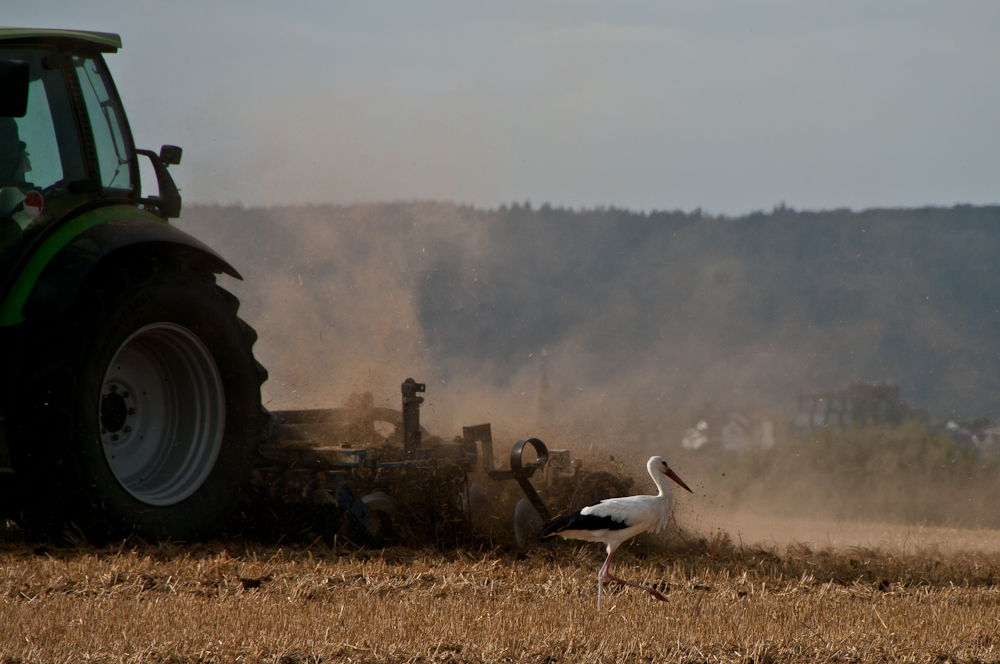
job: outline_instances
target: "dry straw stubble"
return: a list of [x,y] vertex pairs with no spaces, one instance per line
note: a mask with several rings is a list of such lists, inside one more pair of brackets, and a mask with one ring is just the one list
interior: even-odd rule
[[392,549],[383,552],[341,554],[321,545],[299,550],[223,544],[188,547],[139,547],[129,550],[73,549],[41,553],[15,547],[0,554],[1,655],[5,661],[197,662],[292,661],[632,662],[759,661],[992,661],[1000,658],[995,642],[1000,621],[1000,555],[892,555],[876,551],[816,552],[801,548],[779,552],[736,547],[723,538],[656,551],[624,550],[617,568],[624,576],[668,590],[669,603],[658,603],[633,590],[613,591],[607,612],[596,611],[595,573],[604,555],[596,546],[565,546],[535,552],[522,560],[503,552],[445,553]]

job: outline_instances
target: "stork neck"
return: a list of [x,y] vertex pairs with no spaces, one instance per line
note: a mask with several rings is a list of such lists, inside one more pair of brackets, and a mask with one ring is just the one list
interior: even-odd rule
[[667,485],[668,479],[663,473],[658,470],[654,470],[651,464],[647,464],[647,469],[649,474],[657,487],[658,491],[657,496],[660,497],[671,493],[668,484]]

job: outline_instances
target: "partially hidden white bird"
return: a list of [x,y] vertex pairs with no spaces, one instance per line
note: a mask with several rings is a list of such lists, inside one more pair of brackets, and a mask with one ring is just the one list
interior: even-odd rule
[[555,518],[543,526],[539,534],[540,541],[548,541],[557,535],[565,539],[573,539],[604,543],[607,548],[607,557],[598,574],[598,610],[601,606],[603,582],[605,578],[649,592],[656,600],[667,601],[665,597],[656,589],[622,579],[613,575],[610,570],[612,559],[617,548],[626,540],[645,531],[658,532],[666,526],[673,508],[674,500],[667,482],[668,477],[690,492],[690,488],[669,467],[661,456],[652,456],[646,464],[647,470],[658,489],[657,495],[643,495],[606,499],[567,515]]

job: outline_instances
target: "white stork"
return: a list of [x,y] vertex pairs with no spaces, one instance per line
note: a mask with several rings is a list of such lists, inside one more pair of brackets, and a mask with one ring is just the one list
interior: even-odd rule
[[656,496],[644,495],[607,499],[583,508],[578,511],[552,520],[543,526],[539,535],[541,541],[547,541],[558,535],[566,539],[576,539],[607,544],[607,557],[598,574],[598,609],[601,605],[603,581],[605,577],[617,582],[645,590],[658,600],[667,601],[665,597],[656,589],[621,579],[611,574],[610,567],[615,551],[626,540],[645,531],[659,532],[666,526],[673,508],[673,497],[666,480],[667,476],[691,493],[691,489],[671,470],[661,456],[652,456],[646,464],[647,470],[659,490]]

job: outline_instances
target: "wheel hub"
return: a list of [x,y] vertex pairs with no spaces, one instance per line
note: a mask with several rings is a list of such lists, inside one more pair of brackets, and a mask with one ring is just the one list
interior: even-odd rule
[[173,505],[192,495],[205,481],[212,470],[222,446],[225,424],[225,398],[221,375],[210,351],[196,335],[184,327],[170,323],[156,323],[139,329],[121,345],[109,365],[102,385],[99,409],[100,438],[109,467],[121,486],[135,498],[147,504],[158,506]]
[[132,391],[113,382],[106,385],[101,402],[101,437],[105,445],[117,446],[125,442],[121,439],[133,431],[132,424],[136,418],[137,413]]

